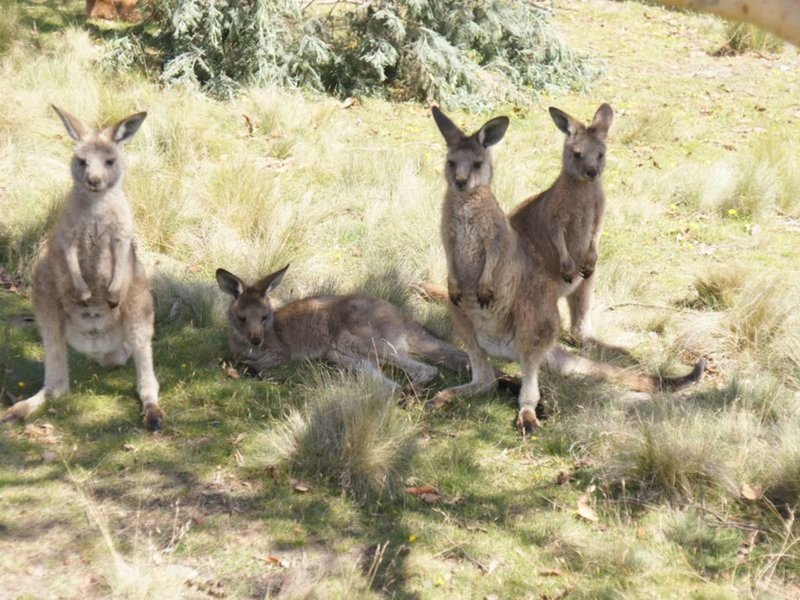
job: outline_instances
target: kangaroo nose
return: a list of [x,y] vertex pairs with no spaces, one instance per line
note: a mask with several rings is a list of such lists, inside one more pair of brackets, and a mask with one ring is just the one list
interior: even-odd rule
[[95,175],[91,175],[87,177],[87,182],[90,186],[95,187],[99,186],[101,182],[101,178]]
[[459,190],[463,190],[466,188],[467,184],[467,180],[458,178],[454,181],[456,186]]
[[589,179],[593,179],[597,177],[598,171],[596,168],[591,167],[586,169],[586,174]]
[[250,337],[250,342],[252,346],[260,346],[263,340],[263,338],[259,337]]

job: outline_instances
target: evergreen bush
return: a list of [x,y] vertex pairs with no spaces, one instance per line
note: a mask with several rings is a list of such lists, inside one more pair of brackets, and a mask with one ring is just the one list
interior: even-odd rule
[[[550,25],[548,9],[530,1],[494,0],[165,0],[152,6],[151,16],[159,25],[158,41],[163,53],[162,79],[165,83],[192,82],[216,96],[232,96],[240,86],[274,84],[293,87],[305,87],[344,97],[355,95],[378,95],[398,100],[436,101],[451,107],[481,109],[497,102],[528,103],[538,89],[583,87],[599,72],[599,64],[568,49]],[[115,56],[116,64],[126,62]],[[126,47],[118,44],[117,52]]]

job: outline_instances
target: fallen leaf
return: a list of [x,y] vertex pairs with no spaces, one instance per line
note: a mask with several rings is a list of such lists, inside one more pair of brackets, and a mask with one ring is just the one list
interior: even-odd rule
[[241,433],[237,435],[237,436],[232,443],[234,444],[232,445],[238,445],[246,437],[246,433]]
[[287,567],[286,563],[280,558],[273,555],[267,555],[263,560],[268,563],[281,567]]
[[235,448],[235,456],[236,462],[239,467],[243,467],[245,463],[245,460],[243,456],[239,450]]
[[584,494],[578,499],[577,506],[577,514],[583,518],[589,521],[598,523],[599,519],[593,508],[590,505],[588,496]]
[[405,492],[412,495],[432,494],[437,494],[438,490],[433,486],[427,485],[422,486],[413,486],[405,488]]
[[435,503],[439,500],[440,496],[435,493],[424,493],[419,495],[420,499],[427,503]]
[[128,443],[127,443],[123,445],[123,449],[126,451],[132,452],[133,453],[138,452],[138,447],[132,444]]
[[541,569],[537,572],[540,576],[551,577],[562,576],[563,572],[559,569],[555,568],[544,568],[546,569]]
[[275,465],[270,465],[266,467],[266,472],[269,477],[274,480],[278,478],[280,473],[278,469]]
[[233,379],[238,379],[240,378],[240,374],[237,369],[236,369],[232,366],[227,366],[225,369],[225,374],[229,377]]
[[558,474],[555,481],[556,485],[563,485],[570,482],[571,478],[571,474],[567,471],[562,470]]
[[742,485],[740,492],[742,497],[747,500],[753,501],[757,500],[761,498],[763,494],[763,489],[759,486],[751,486],[746,483]]
[[294,490],[301,493],[305,493],[311,490],[311,486],[304,482],[296,480],[292,480],[291,482]]
[[341,104],[341,108],[343,109],[347,109],[352,107],[356,105],[358,101],[357,100],[356,98],[351,96],[351,97],[346,98]]

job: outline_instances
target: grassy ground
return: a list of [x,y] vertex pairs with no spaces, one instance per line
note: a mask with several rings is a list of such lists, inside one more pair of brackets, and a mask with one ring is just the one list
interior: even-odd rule
[[[549,418],[539,435],[524,440],[513,430],[513,400],[498,393],[467,400],[441,414],[397,409],[368,385],[307,364],[279,370],[264,381],[232,377],[225,365],[223,299],[212,280],[220,265],[249,279],[291,261],[280,295],[282,301],[317,291],[361,291],[390,299],[443,335],[450,333],[444,309],[420,302],[409,290],[416,280],[443,282],[446,268],[438,233],[443,145],[425,107],[365,100],[345,109],[333,99],[254,89],[230,104],[212,101],[189,89],[162,89],[143,75],[103,67],[103,41],[114,33],[80,21],[81,3],[0,2],[4,14],[0,34],[0,282],[0,395],[7,399],[34,393],[42,383],[42,351],[26,291],[43,238],[69,182],[70,143],[49,105],[52,101],[97,124],[143,109],[150,115],[126,151],[128,189],[158,305],[155,359],[167,421],[163,433],[150,436],[141,427],[132,366],[109,372],[71,354],[72,392],[27,423],[0,431],[0,587],[9,598],[397,597],[401,598],[798,597],[800,568],[794,512],[800,500],[800,336],[796,271],[800,225],[800,82],[797,50],[725,56],[721,22],[632,2],[556,2],[556,24],[572,46],[604,59],[607,71],[586,96],[566,93],[540,97],[532,107],[502,107],[513,118],[508,135],[495,154],[497,195],[506,209],[550,183],[558,171],[561,138],[545,109],[552,104],[587,120],[602,100],[616,108],[605,180],[608,203],[594,318],[600,337],[632,349],[623,362],[666,373],[683,373],[699,355],[710,359],[707,382],[681,395],[644,396],[601,383],[544,376],[541,386]],[[474,130],[489,116],[456,114],[456,122]],[[428,494],[398,493],[398,484],[420,488]],[[373,440],[363,450],[348,452],[361,439]],[[437,389],[457,380],[448,374]]]

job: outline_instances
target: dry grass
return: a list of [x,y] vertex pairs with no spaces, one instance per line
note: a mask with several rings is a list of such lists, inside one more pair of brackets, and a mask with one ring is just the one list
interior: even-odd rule
[[394,499],[402,492],[403,482],[416,451],[416,428],[405,414],[397,408],[395,399],[375,381],[335,377],[317,370],[317,382],[306,390],[304,408],[290,411],[283,420],[249,445],[257,463],[277,465],[286,464],[299,476],[329,480],[362,500]]

